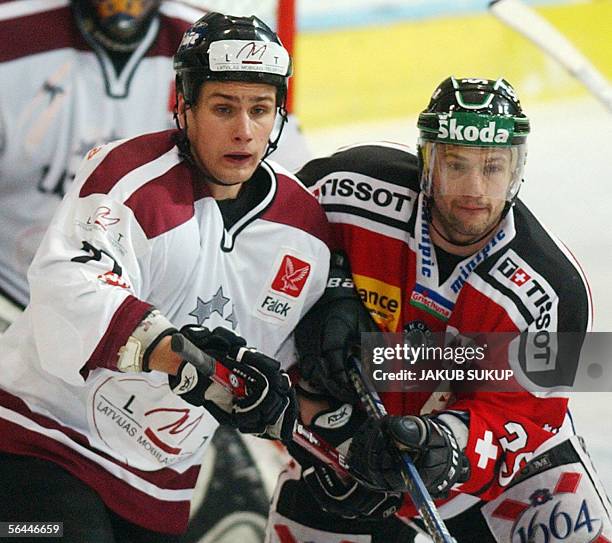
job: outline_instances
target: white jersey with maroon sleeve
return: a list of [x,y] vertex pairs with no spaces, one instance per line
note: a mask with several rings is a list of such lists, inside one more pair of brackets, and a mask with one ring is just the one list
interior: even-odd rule
[[[159,18],[154,19],[142,41],[118,73],[108,52],[79,30],[69,0],[0,0],[0,206],[0,294],[22,307],[27,304],[29,293],[26,274],[34,254],[55,211],[70,184],[85,153],[99,144],[148,132],[172,128],[175,91],[172,59],[186,29],[205,12],[177,1],[162,1]],[[304,137],[297,129],[297,123],[293,117],[272,159],[294,170],[309,157]]]
[[89,151],[45,236],[28,274],[32,302],[1,339],[0,372],[0,451],[43,457],[64,467],[96,490],[110,507],[132,522],[157,531],[178,533],[184,529],[203,450],[218,424],[207,411],[184,402],[170,391],[165,373],[127,374],[116,372],[117,352],[152,305],[178,327],[192,322],[212,328],[223,326],[244,337],[249,344],[274,358],[298,321],[323,292],[329,266],[328,229],[324,214],[315,198],[287,171],[273,163],[262,163],[255,174],[262,196],[237,222],[225,229],[222,213],[197,172],[182,159],[175,144],[176,131],[164,131],[107,144]]
[[[475,332],[539,333],[539,341],[555,332],[574,332],[575,345],[564,350],[563,365],[549,359],[542,368],[543,388],[549,382],[562,382],[575,368],[584,334],[590,329],[591,309],[588,288],[584,277],[572,255],[537,220],[519,199],[507,213],[489,243],[476,254],[458,260],[450,274],[440,274],[439,257],[430,237],[426,203],[419,189],[417,158],[408,148],[395,144],[377,143],[345,148],[328,157],[311,161],[297,176],[319,196],[339,243],[348,253],[356,286],[382,330],[392,332],[449,332],[468,335]],[[544,450],[554,437],[571,431],[567,415],[567,399],[558,394],[519,392],[480,392],[468,394],[387,393],[382,396],[391,414],[420,414],[442,409],[460,412],[469,425],[469,436],[465,452],[471,464],[471,476],[441,508],[443,513],[454,514],[481,499],[489,500],[499,495],[536,451]]]
[[28,302],[27,269],[58,204],[75,176],[76,169],[87,151],[100,143],[173,127],[174,81],[172,59],[184,32],[201,14],[198,10],[172,2],[162,3],[160,16],[153,21],[141,43],[118,74],[108,53],[94,41],[86,39],[77,26],[69,0],[51,0],[47,2],[22,1],[0,2],[0,34],[3,45],[0,52],[0,78],[2,90],[0,94],[0,200],[3,210],[0,219],[0,251],[3,255],[0,267],[0,292],[23,306]]

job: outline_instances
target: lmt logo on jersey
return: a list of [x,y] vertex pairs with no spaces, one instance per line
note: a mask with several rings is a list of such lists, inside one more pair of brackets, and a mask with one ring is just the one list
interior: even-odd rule
[[285,255],[281,263],[280,268],[275,277],[271,285],[272,289],[292,297],[297,298],[301,293],[305,284],[311,269],[311,265],[291,255]]

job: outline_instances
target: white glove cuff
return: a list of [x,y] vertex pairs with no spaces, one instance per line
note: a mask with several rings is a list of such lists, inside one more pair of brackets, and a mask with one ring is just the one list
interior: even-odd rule
[[146,360],[149,348],[157,344],[160,339],[176,329],[165,316],[161,314],[159,310],[154,309],[145,316],[129,337],[125,345],[120,348],[118,352],[118,356],[117,369],[122,372],[136,372],[149,371],[147,367]]

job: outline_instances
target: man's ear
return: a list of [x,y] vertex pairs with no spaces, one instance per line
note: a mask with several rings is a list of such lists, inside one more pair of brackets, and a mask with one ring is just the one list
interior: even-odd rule
[[187,107],[186,104],[185,99],[182,93],[177,93],[177,117],[180,128],[183,129],[185,128],[185,116]]

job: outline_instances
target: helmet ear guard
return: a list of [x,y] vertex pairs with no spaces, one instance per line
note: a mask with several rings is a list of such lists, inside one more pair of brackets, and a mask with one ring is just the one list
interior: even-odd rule
[[474,78],[456,79],[450,76],[436,88],[426,109],[419,115],[418,126],[420,133],[418,149],[421,188],[426,197],[431,197],[433,190],[434,163],[437,153],[447,145],[494,149],[509,148],[511,152],[511,178],[504,198],[510,203],[517,195],[520,187],[526,156],[526,139],[530,130],[529,121],[523,112],[519,101],[511,85],[504,79],[491,80]]

